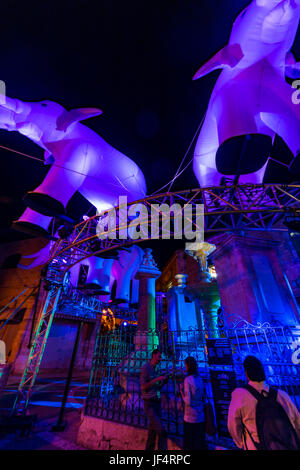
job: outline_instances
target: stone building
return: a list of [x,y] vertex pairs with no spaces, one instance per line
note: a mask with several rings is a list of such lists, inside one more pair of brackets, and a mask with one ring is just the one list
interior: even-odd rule
[[218,316],[221,306],[226,326],[230,327],[240,321],[255,325],[266,322],[279,325],[299,325],[300,285],[300,263],[299,234],[279,230],[268,232],[256,232],[237,234],[227,233],[212,237],[209,242],[217,247],[208,257],[208,269],[211,274],[209,282],[201,277],[201,269],[198,262],[183,250],[176,251],[164,268],[156,283],[157,296],[159,301],[162,321],[167,320],[171,329],[187,329],[191,327],[205,327],[217,328]]
[[[45,291],[40,283],[43,266],[38,266],[31,269],[23,269],[17,266],[23,256],[27,256],[38,251],[49,242],[41,238],[30,239],[0,244],[0,339],[4,341],[6,352],[6,362],[12,365],[11,373],[18,374],[23,373],[29,353],[34,328],[37,324],[38,315],[45,297]],[[62,312],[57,312],[53,321],[40,368],[41,371],[65,373],[68,369],[79,323],[79,319],[74,315],[67,315]],[[94,346],[95,320],[86,318],[84,322],[81,334],[81,339],[76,361],[76,370],[90,370]],[[22,264],[29,263],[23,257]]]

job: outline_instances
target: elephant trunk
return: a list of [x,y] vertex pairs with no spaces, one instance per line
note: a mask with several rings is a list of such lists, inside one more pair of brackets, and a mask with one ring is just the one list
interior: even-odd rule
[[10,97],[5,96],[1,104],[2,107],[11,111],[12,111],[17,114],[25,113],[29,113],[30,111],[30,105],[21,101],[21,100],[9,98]]

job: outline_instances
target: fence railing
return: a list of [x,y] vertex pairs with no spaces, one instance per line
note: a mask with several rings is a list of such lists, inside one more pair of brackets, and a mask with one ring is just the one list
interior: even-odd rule
[[[245,381],[242,363],[247,354],[256,355],[264,365],[268,382],[288,392],[298,407],[300,403],[300,387],[299,366],[292,362],[292,347],[300,336],[300,330],[289,328],[244,324],[232,329],[210,331],[206,330],[170,331],[137,331],[135,326],[124,327],[106,334],[98,332],[96,342],[85,412],[88,415],[139,427],[146,427],[147,423],[139,381],[141,367],[151,359],[153,349],[159,347],[162,353],[162,361],[157,367],[157,374],[162,375],[168,373],[170,378],[161,390],[162,402],[162,420],[168,433],[178,436],[183,435],[183,402],[178,389],[184,378],[184,362],[186,357],[191,356],[196,358],[200,374],[205,384],[208,396],[215,409],[215,415],[218,419],[218,386],[213,379],[218,371],[228,374],[234,375],[236,386]],[[210,338],[224,340],[228,342],[232,363],[222,363],[222,359],[215,361],[211,360],[207,345]],[[223,407],[226,401],[219,400]],[[215,354],[220,352],[217,347]]]

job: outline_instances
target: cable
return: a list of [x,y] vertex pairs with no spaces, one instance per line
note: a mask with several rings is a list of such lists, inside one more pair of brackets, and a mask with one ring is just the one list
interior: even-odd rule
[[[98,180],[99,179],[95,176],[94,176],[80,172],[71,168],[67,168],[61,165],[59,165],[55,163],[54,163],[50,166],[60,168],[80,175],[85,177],[92,178],[96,180]],[[0,145],[0,148],[4,149],[13,153],[15,153],[26,157],[40,162],[44,164],[44,160],[41,159],[37,157],[32,156],[4,146]],[[108,182],[105,184],[115,187],[120,188],[120,187],[125,189],[126,190],[125,186],[121,183],[119,179],[115,176],[116,180],[117,180],[117,184],[112,182]]]
[[[153,195],[165,188],[169,186],[168,190],[169,192],[174,182],[185,170],[190,164],[192,159],[184,169],[180,172],[182,166],[199,131],[203,123],[205,116],[204,115],[196,131],[190,144],[189,145],[187,150],[176,172],[174,177],[165,185],[151,194]],[[38,161],[44,164],[44,160],[40,158],[27,154],[5,146],[1,145],[0,144],[0,148],[23,156],[33,160]],[[67,168],[57,164],[55,162],[50,166],[53,166],[67,170],[78,174],[83,176],[90,177],[91,176],[70,168]]]
[[192,139],[177,170],[174,177],[166,184],[151,194],[152,195],[156,194],[168,186],[169,186],[167,191],[169,192],[174,182],[188,167],[193,160],[193,157],[180,173],[179,172],[190,150],[190,149],[194,142],[196,137],[200,131],[206,116],[206,113],[205,113]]
[[[171,183],[175,181],[178,177],[180,177],[183,172],[184,174],[184,172],[193,161],[193,158],[191,158],[191,159],[188,163],[176,177],[176,178],[175,177],[168,183],[162,187],[158,190],[151,194],[154,195],[156,194],[165,188]],[[168,191],[170,190],[169,188]]]
[[1,148],[8,151],[19,154],[23,156],[27,157],[31,159],[39,161],[44,164],[44,161],[41,159],[37,157],[32,156],[21,152],[14,149],[9,148],[2,145],[0,145],[0,149]]

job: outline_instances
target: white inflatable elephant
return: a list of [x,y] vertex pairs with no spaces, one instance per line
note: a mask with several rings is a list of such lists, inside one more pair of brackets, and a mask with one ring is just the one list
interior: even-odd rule
[[[92,295],[101,296],[101,300],[108,301],[111,293],[114,282],[116,282],[116,289],[114,301],[118,303],[127,305],[131,302],[138,303],[138,283],[134,278],[142,262],[144,255],[144,250],[138,246],[134,245],[133,246],[119,250],[117,256],[109,258],[102,258],[99,256],[91,256],[85,259],[80,263],[87,266],[87,275],[85,283],[81,288],[85,291]],[[46,264],[49,258],[50,252],[53,242],[49,242],[47,245],[37,252],[30,255],[23,256],[22,259],[33,259],[30,264],[19,264],[18,267],[25,269],[31,269]],[[74,287],[77,287],[80,268],[79,262],[70,269],[70,275],[69,280]]]
[[[204,187],[218,185],[224,175],[233,178],[239,173],[239,182],[244,183],[262,183],[274,137],[276,133],[283,139],[295,157],[290,169],[296,166],[296,159],[300,149],[300,106],[294,104],[292,97],[296,90],[285,81],[285,75],[294,78],[300,77],[300,67],[290,51],[295,39],[300,16],[300,0],[253,0],[240,14],[234,23],[228,44],[195,73],[194,80],[199,78],[217,69],[222,69],[211,96],[206,115],[194,152],[194,172],[200,185]],[[232,154],[236,151],[242,161],[231,160]]]
[[24,135],[44,149],[45,163],[53,165],[39,187],[25,195],[24,201],[28,208],[14,225],[15,228],[46,234],[52,216],[64,214],[67,203],[77,190],[100,212],[117,205],[119,196],[127,196],[128,200],[132,201],[143,198],[146,194],[146,185],[144,175],[138,166],[129,158],[111,146],[96,133],[84,125],[79,121],[101,114],[101,110],[94,108],[82,108],[68,111],[58,104],[52,101],[32,102],[26,102],[2,96],[0,107],[0,128],[10,131],[17,131]]

